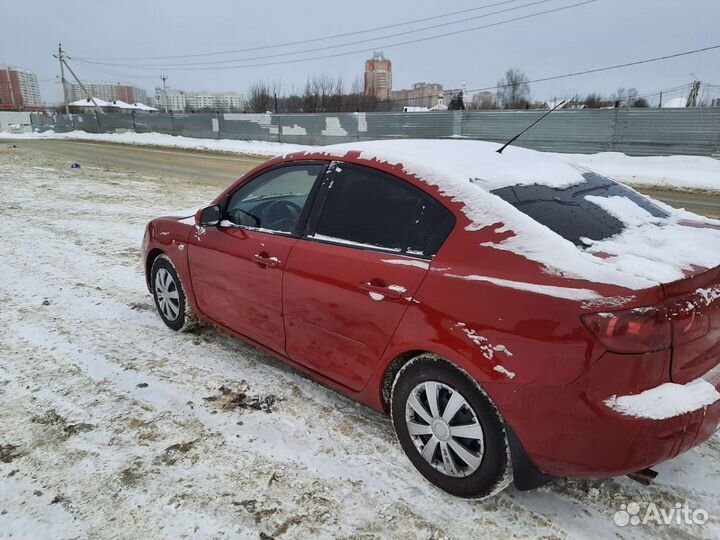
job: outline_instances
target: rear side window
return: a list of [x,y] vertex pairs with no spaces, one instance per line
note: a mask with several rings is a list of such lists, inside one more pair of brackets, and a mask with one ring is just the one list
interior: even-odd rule
[[449,234],[455,222],[453,214],[443,206],[420,190],[396,177],[361,166],[341,164],[336,170],[329,188],[316,226],[315,237],[324,240],[344,243],[358,247],[377,248],[427,257],[435,255]]
[[546,226],[559,235],[580,247],[586,246],[581,239],[602,240],[620,233],[625,229],[624,223],[599,206],[584,198],[589,195],[604,197],[622,196],[629,199],[656,218],[667,218],[668,214],[648,199],[610,179],[594,173],[584,173],[585,182],[562,189],[539,185],[521,185],[502,188],[492,192],[511,204],[541,224]]
[[428,196],[423,196],[415,224],[411,227],[407,245],[407,253],[428,256],[432,256],[436,254],[455,225],[455,216],[441,204]]

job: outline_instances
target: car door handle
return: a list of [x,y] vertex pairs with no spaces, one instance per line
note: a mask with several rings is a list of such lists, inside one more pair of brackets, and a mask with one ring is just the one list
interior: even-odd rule
[[396,300],[400,299],[405,291],[404,287],[393,285],[388,286],[371,284],[371,282],[366,282],[359,285],[360,289],[368,293],[380,295],[384,298],[379,298],[380,300],[385,299]]
[[262,267],[277,268],[280,261],[275,257],[270,257],[267,253],[263,252],[253,256],[253,261],[257,264]]

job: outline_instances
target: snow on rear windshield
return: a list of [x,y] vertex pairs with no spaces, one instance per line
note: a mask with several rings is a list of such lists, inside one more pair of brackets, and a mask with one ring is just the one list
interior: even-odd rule
[[546,226],[559,235],[581,247],[585,247],[584,239],[599,241],[621,233],[627,225],[591,199],[598,197],[625,197],[656,218],[667,218],[669,214],[643,196],[610,179],[597,174],[588,172],[583,174],[585,182],[561,189],[543,185],[516,185],[493,190],[493,194],[497,195],[539,223]]

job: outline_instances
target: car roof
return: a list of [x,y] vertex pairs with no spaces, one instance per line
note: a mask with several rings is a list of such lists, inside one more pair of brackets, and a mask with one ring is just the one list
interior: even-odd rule
[[321,147],[311,153],[320,153],[337,157],[345,157],[350,153],[358,153],[356,160],[382,162],[394,165],[401,165],[405,172],[443,188],[444,183],[466,182],[470,181],[489,191],[507,186],[535,184],[563,188],[583,182],[583,171],[553,155],[518,147],[507,147],[501,155],[497,151],[502,144],[491,142],[460,139],[401,139],[355,142]]

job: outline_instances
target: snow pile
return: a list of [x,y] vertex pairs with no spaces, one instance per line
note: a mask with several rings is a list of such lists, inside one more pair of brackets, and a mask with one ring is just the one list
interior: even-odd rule
[[40,133],[11,134],[0,132],[0,139],[58,139],[92,141],[189,149],[238,153],[265,156],[276,156],[285,153],[306,150],[313,147],[303,145],[262,141],[253,141],[222,139],[204,139],[170,135],[158,133],[136,133],[132,132],[116,133],[89,133],[82,131],[75,131],[64,133],[55,133],[52,130]]
[[516,375],[515,373],[508,370],[504,367],[501,365],[494,365],[493,370],[504,375],[509,379],[513,379]]
[[707,288],[703,288],[697,289],[696,293],[702,298],[705,306],[709,306],[710,305],[720,298],[720,285]]
[[693,412],[709,406],[720,400],[720,392],[710,383],[701,378],[684,385],[667,383],[635,395],[623,396],[613,396],[604,402],[610,408],[625,415],[640,418],[662,420]]
[[[712,228],[701,228],[684,225],[677,215],[667,220],[660,220],[652,216],[627,198],[619,197],[592,197],[593,202],[600,205],[610,213],[625,223],[627,227],[622,233],[600,241],[587,240],[589,253],[603,253],[612,255],[607,261],[615,265],[619,271],[630,273],[663,283],[668,283],[684,278],[687,272],[693,272],[695,267],[712,268],[720,265],[720,231]],[[612,199],[621,199],[621,205]],[[646,219],[642,219],[642,213],[646,213]]]
[[480,281],[490,283],[499,286],[549,296],[571,300],[595,300],[600,298],[600,295],[595,291],[589,289],[542,285],[531,283],[515,281],[487,276],[473,275],[459,275],[448,273],[442,274],[447,277],[472,281]]
[[561,188],[584,182],[583,171],[550,155],[518,147],[509,147],[501,154],[495,152],[502,146],[497,143],[469,140],[398,139],[339,144],[318,148],[318,151],[334,156],[342,156],[353,150],[361,151],[361,158],[403,164],[406,169],[412,168],[413,173],[434,183],[441,184],[445,179],[462,181],[462,186],[453,186],[459,195],[470,196],[477,191],[468,185],[468,180],[474,179],[488,191],[508,186],[539,184]]
[[654,188],[689,191],[702,190],[720,192],[720,160],[699,156],[672,156],[632,157],[616,152],[593,154],[551,154],[559,159],[629,184]]
[[486,337],[479,335],[475,329],[470,328],[463,322],[458,322],[455,325],[470,341],[480,349],[483,356],[488,360],[493,360],[495,356],[495,353],[502,353],[509,357],[514,355],[502,344],[492,345]]
[[404,266],[411,266],[419,268],[426,270],[430,267],[429,263],[413,259],[382,259],[382,262],[389,264]]

